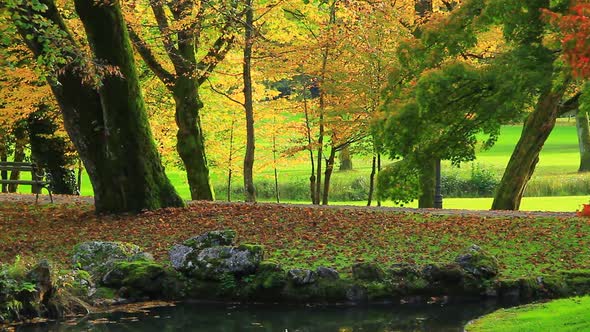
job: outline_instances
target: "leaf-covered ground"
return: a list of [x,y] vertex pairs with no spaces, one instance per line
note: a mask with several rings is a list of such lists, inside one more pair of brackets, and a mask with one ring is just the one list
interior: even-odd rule
[[90,240],[124,241],[138,244],[154,254],[157,260],[166,261],[168,248],[173,244],[209,230],[228,228],[238,231],[238,242],[263,243],[267,250],[267,258],[275,259],[288,267],[313,267],[322,265],[335,267],[344,272],[355,261],[377,261],[385,265],[400,262],[420,263],[443,262],[451,260],[466,246],[477,244],[493,253],[500,260],[503,276],[510,277],[533,275],[567,269],[590,268],[590,219],[559,216],[542,217],[538,215],[513,217],[503,214],[497,217],[487,214],[479,215],[438,215],[360,208],[316,208],[307,206],[262,204],[194,203],[184,209],[165,209],[133,216],[95,216],[91,205],[80,202],[69,204],[43,205],[36,206],[30,202],[0,201],[0,262],[10,262],[18,255],[28,258],[46,258],[64,265],[68,264],[72,248],[77,243]]

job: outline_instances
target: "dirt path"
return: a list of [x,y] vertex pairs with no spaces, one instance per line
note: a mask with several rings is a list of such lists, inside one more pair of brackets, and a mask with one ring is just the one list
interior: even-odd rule
[[[470,216],[495,217],[576,217],[575,212],[558,212],[536,211],[503,211],[481,210],[443,209],[423,209],[409,208],[387,207],[374,207],[352,206],[341,205],[331,206],[320,206],[308,204],[298,204],[295,205],[303,208],[326,209],[355,210],[370,210],[395,213],[400,212],[436,215],[449,215]],[[93,197],[87,196],[54,195],[54,204],[93,204]],[[27,202],[35,205],[35,195],[31,194],[8,194],[2,193],[0,196],[0,204],[3,202]],[[231,204],[235,205],[244,204],[244,205],[253,203],[233,202],[203,202],[189,201],[188,204],[205,204],[224,205]],[[49,204],[50,202],[48,195],[39,195],[39,204]],[[260,203],[255,203],[261,205],[278,206],[293,207],[294,204]]]

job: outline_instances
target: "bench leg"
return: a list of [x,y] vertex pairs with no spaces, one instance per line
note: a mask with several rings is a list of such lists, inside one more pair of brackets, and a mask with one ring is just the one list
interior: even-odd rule
[[53,205],[54,202],[52,196],[52,194],[51,189],[47,188],[49,194],[50,200]]
[[36,195],[36,199],[35,203],[37,206],[39,197],[39,193],[37,190]]

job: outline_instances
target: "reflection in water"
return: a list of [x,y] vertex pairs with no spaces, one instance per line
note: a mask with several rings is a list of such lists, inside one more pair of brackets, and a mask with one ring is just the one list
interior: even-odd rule
[[95,315],[76,321],[49,323],[19,327],[17,332],[50,331],[144,331],[148,332],[173,331],[238,332],[244,331],[315,332],[352,332],[427,331],[462,331],[465,324],[470,320],[497,309],[493,304],[479,303],[436,305],[420,305],[349,307],[311,307],[276,305],[249,305],[201,304],[180,304],[176,306],[150,309],[140,313],[116,313]]

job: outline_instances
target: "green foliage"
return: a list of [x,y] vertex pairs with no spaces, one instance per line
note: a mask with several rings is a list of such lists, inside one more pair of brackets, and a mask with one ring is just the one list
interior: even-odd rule
[[23,292],[24,293],[34,293],[36,290],[36,285],[26,279],[27,266],[18,256],[13,264],[0,264],[0,321],[10,319],[17,319],[25,304],[21,302]]
[[419,197],[420,193],[419,176],[419,171],[409,163],[405,161],[399,161],[383,169],[379,174],[377,178],[377,195],[383,200],[389,199],[398,204],[406,204]]

